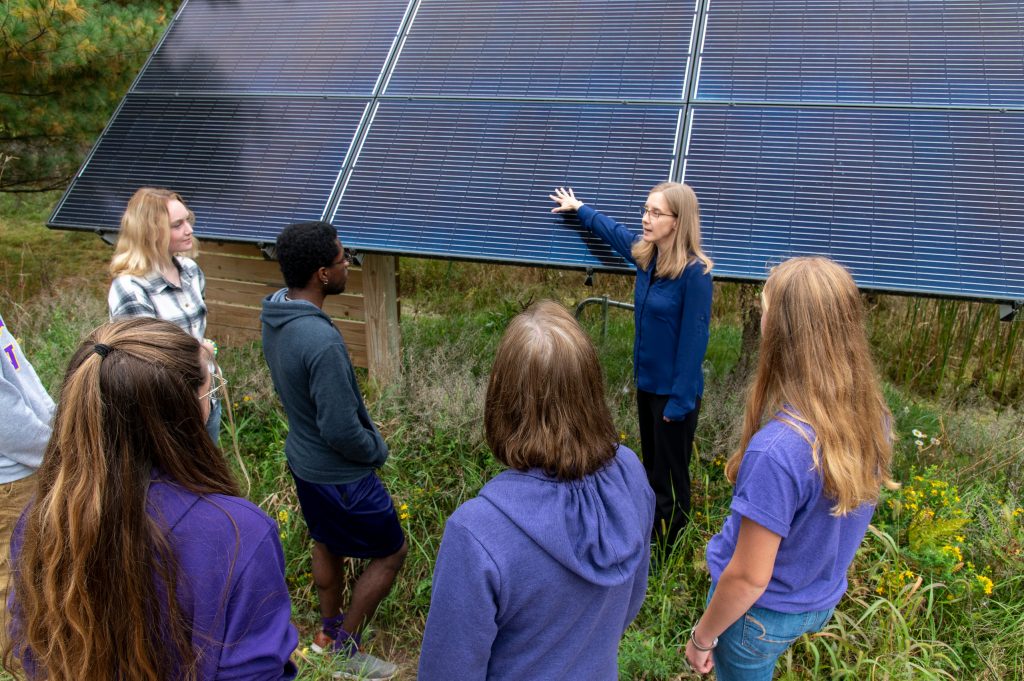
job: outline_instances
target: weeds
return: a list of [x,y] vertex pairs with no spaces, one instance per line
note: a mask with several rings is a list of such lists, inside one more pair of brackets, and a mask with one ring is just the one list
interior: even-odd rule
[[[1024,578],[1021,573],[1024,517],[1021,488],[1024,477],[1024,422],[1012,396],[1021,394],[1020,324],[996,325],[985,306],[881,297],[871,311],[872,332],[888,383],[885,388],[898,435],[894,475],[904,488],[885,497],[849,573],[850,591],[823,632],[801,638],[780,661],[776,678],[903,679],[1024,679]],[[580,273],[430,261],[402,260],[403,376],[392,385],[376,387],[366,398],[392,452],[381,474],[398,507],[411,549],[394,590],[376,614],[370,651],[401,664],[403,679],[413,679],[430,595],[431,577],[446,517],[500,470],[484,443],[481,419],[484,390],[494,350],[507,321],[530,301],[549,297],[569,305],[586,296],[607,293],[619,301],[632,298],[629,278],[598,275],[595,289],[584,289]],[[747,380],[731,371],[741,357],[739,295],[733,286],[717,284],[712,338],[705,363],[706,384],[693,464],[693,517],[672,551],[655,546],[646,603],[620,646],[620,678],[658,680],[699,678],[686,670],[681,648],[690,627],[702,611],[710,582],[703,554],[708,539],[720,529],[732,494],[721,467],[735,445]],[[310,544],[282,455],[287,426],[257,344],[225,348],[219,359],[231,385],[232,422],[221,443],[235,439],[253,484],[250,498],[278,521],[295,621],[300,629],[300,679],[324,679],[330,665],[306,648],[317,620],[315,592],[310,575]],[[26,222],[19,216],[12,231],[4,224],[0,306],[47,386],[57,386],[70,353],[84,333],[105,320],[106,246],[60,270],[60,278],[44,286],[41,270],[64,256],[64,235],[31,236],[29,249],[11,246]],[[606,375],[607,398],[624,443],[639,450],[632,381],[632,319],[628,312],[612,310],[604,339],[600,315],[584,314],[583,323],[596,341]]]

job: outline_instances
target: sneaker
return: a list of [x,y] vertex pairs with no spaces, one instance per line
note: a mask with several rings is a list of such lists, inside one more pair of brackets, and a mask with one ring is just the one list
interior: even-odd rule
[[336,669],[331,676],[335,679],[347,679],[355,681],[386,681],[390,679],[397,673],[398,669],[396,665],[366,653],[357,651],[348,656],[338,655],[334,658],[334,665]]
[[311,650],[318,654],[323,654],[332,651],[335,642],[334,638],[330,637],[327,633],[321,630],[316,633],[310,646]]
[[337,637],[331,636],[327,631],[321,630],[315,634],[310,648],[317,654],[336,653],[341,653],[348,654],[361,648],[362,644],[362,638],[359,634],[351,636],[343,632]]

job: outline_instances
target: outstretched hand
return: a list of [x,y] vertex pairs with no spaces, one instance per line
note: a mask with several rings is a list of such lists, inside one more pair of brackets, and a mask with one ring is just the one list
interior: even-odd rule
[[549,195],[550,199],[559,204],[559,205],[550,211],[554,213],[563,212],[573,212],[583,205],[583,202],[578,200],[575,196],[572,188],[559,187],[554,190],[554,194]]

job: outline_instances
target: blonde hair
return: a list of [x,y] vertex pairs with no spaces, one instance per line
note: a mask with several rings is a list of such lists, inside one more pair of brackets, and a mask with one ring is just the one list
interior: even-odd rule
[[669,207],[671,213],[675,215],[676,227],[673,240],[664,252],[658,252],[657,247],[654,243],[637,240],[632,247],[632,255],[641,269],[647,270],[656,254],[657,258],[656,276],[671,279],[678,278],[693,259],[700,260],[704,265],[704,274],[710,272],[714,263],[703,251],[701,245],[699,202],[693,190],[687,185],[674,182],[663,182],[652,188],[649,193],[661,192]]
[[[117,244],[109,268],[112,277],[123,275],[144,276],[169,263],[170,224],[167,204],[173,200],[184,202],[178,194],[165,189],[149,187],[142,187],[132,196],[121,219],[121,225]],[[194,258],[198,252],[198,241],[194,239],[192,250],[183,254]],[[189,211],[190,220],[194,220],[194,215]]]
[[520,470],[539,468],[561,480],[575,480],[598,470],[614,457],[617,438],[611,415],[604,398],[604,384],[597,353],[588,336],[563,306],[551,301],[542,301],[516,316],[509,325],[498,347],[487,390],[485,409],[485,437],[496,459],[508,467]]
[[[843,516],[866,502],[877,502],[881,486],[899,487],[891,478],[892,444],[892,417],[884,401],[866,337],[861,298],[852,277],[841,265],[821,256],[792,258],[773,268],[763,290],[766,303],[758,364],[747,401],[740,444],[726,464],[726,476],[735,483],[746,448],[766,418],[778,418],[810,441],[815,469],[822,475],[826,497],[834,500],[833,515]],[[813,429],[812,440],[801,423]]]

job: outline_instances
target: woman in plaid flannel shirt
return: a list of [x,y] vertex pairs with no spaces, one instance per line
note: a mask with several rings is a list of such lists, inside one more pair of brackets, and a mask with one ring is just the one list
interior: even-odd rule
[[[212,368],[216,345],[205,338],[207,307],[204,300],[205,276],[193,259],[198,252],[198,244],[193,235],[195,217],[177,193],[164,189],[143,186],[132,196],[122,217],[119,237],[109,269],[113,279],[108,297],[108,303],[111,319],[142,316],[159,318],[174,323],[203,344],[209,354]],[[206,429],[216,444],[219,438],[221,406],[214,397]]]

